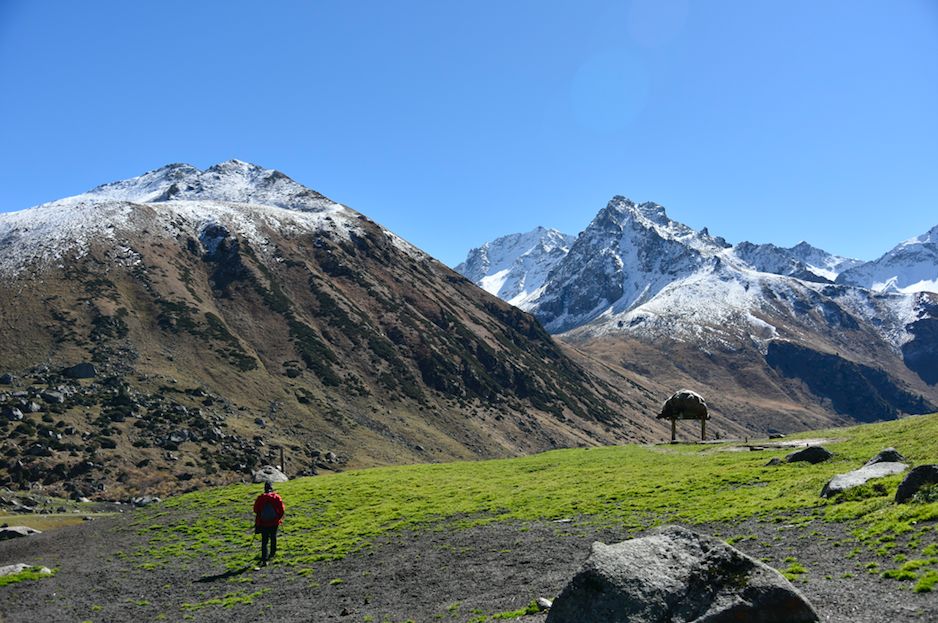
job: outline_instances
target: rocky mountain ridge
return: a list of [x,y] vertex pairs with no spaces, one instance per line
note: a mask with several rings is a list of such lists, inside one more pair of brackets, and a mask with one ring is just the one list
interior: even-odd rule
[[[672,379],[698,384],[704,390],[726,390],[727,381],[708,386],[699,380],[708,366],[757,366],[757,380],[729,380],[741,396],[762,386],[779,387],[774,402],[849,417],[838,409],[825,387],[812,384],[811,357],[805,356],[797,366],[782,365],[768,356],[771,344],[784,342],[807,347],[812,352],[834,355],[846,365],[870,366],[885,371],[893,386],[923,398],[925,410],[938,402],[938,393],[927,364],[938,344],[932,336],[936,293],[850,286],[845,282],[851,274],[859,275],[871,265],[831,255],[804,242],[789,249],[748,243],[732,246],[705,230],[698,232],[669,218],[662,206],[652,203],[640,204],[617,195],[597,215],[562,258],[556,259],[542,288],[521,307],[537,316],[548,330],[592,353],[609,351],[596,341],[626,343],[612,355],[617,365],[634,370],[628,351],[643,351],[652,359],[638,367],[653,377],[674,366],[670,360],[679,351],[685,370]],[[914,257],[921,269],[916,288],[926,282],[921,275],[938,275],[938,263],[931,260],[928,234],[898,247],[889,258]],[[889,414],[907,413],[908,401],[894,400]],[[791,383],[794,378],[816,388],[806,394]],[[880,390],[870,385],[863,390],[877,404]],[[635,340],[653,347],[647,351],[636,347]]]

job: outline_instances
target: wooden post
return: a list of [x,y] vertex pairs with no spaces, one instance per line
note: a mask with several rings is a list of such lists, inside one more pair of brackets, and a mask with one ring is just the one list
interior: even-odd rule
[[706,419],[704,418],[702,419],[701,420],[701,441],[705,441],[706,435]]
[[676,418],[671,418],[671,441],[673,444],[676,440]]

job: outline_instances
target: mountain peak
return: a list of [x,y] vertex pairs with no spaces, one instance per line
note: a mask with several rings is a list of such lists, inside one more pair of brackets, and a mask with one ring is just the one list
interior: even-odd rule
[[98,186],[79,197],[136,203],[157,203],[171,201],[219,201],[250,204],[254,203],[304,211],[317,211],[336,205],[322,195],[301,185],[279,171],[232,158],[202,170],[187,163],[172,163],[135,177]]

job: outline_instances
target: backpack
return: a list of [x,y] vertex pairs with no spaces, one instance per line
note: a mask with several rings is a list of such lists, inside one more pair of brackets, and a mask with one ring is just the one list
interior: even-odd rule
[[259,515],[262,521],[269,522],[274,521],[278,519],[278,515],[276,510],[271,500],[266,499]]

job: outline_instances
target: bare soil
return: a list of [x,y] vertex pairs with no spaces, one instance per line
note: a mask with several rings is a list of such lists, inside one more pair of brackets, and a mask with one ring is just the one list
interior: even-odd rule
[[[144,540],[127,526],[126,516],[117,516],[0,543],[0,565],[22,562],[59,569],[52,578],[0,587],[0,620],[6,623],[47,622],[124,622],[189,620],[232,623],[253,621],[460,622],[480,621],[481,616],[518,610],[538,597],[554,598],[585,559],[592,541],[617,542],[630,536],[617,528],[598,529],[580,521],[558,522],[498,523],[463,530],[446,523],[418,533],[399,533],[343,560],[319,564],[312,575],[300,576],[281,560],[288,559],[292,536],[287,525],[280,539],[281,558],[265,568],[250,567],[228,572],[215,560],[199,559],[149,570],[118,553],[134,551]],[[798,526],[794,517],[792,524],[751,520],[738,524],[714,524],[694,529],[737,541],[736,547],[782,570],[794,559],[808,570],[796,583],[826,621],[840,623],[922,622],[938,620],[938,593],[913,593],[912,582],[885,579],[867,570],[867,562],[877,562],[879,571],[898,566],[891,557],[880,557],[865,548],[856,556],[851,553],[857,543],[846,526],[817,520]],[[252,604],[206,605],[209,599],[258,594]],[[934,529],[929,529],[910,555],[936,539]],[[542,623],[546,614],[523,616],[525,623]],[[245,535],[245,548],[251,547],[250,535]],[[184,604],[205,604],[194,610]]]

